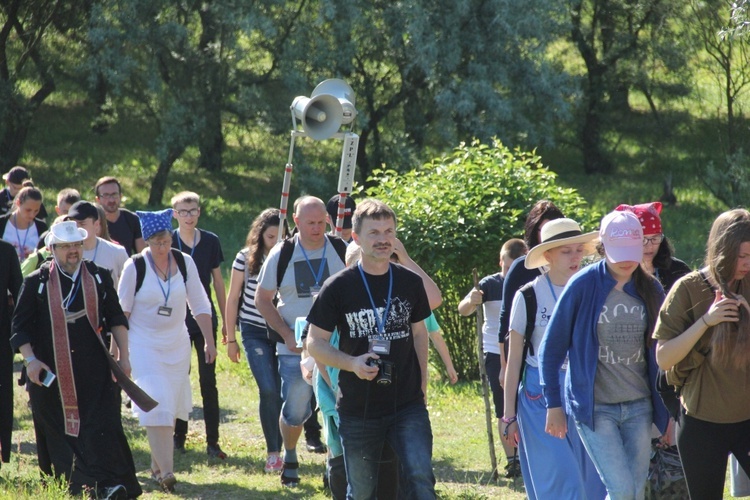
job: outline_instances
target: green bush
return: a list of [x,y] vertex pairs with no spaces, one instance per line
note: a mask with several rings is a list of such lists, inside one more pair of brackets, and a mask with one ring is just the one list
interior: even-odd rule
[[[473,285],[472,269],[477,268],[480,278],[498,271],[499,249],[503,242],[514,237],[523,237],[523,227],[529,208],[540,199],[550,199],[568,216],[578,221],[586,231],[597,228],[600,215],[590,211],[585,200],[573,189],[559,187],[556,183],[556,175],[541,164],[541,159],[535,153],[509,149],[496,140],[491,146],[475,141],[470,145],[461,144],[451,155],[434,160],[413,171],[401,174],[391,170],[375,170],[368,182],[372,187],[365,190],[365,195],[385,200],[395,211],[399,220],[399,237],[404,243],[411,257],[435,279],[443,294],[443,305],[436,311],[457,371],[462,378],[477,378],[476,344],[477,338],[475,318],[462,318],[457,311],[457,304]],[[439,361],[434,366],[443,373]]]

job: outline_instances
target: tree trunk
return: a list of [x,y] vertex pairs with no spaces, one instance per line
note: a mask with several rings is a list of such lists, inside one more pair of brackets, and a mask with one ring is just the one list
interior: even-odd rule
[[601,127],[604,104],[604,93],[603,68],[596,69],[589,69],[589,75],[584,122],[581,133],[581,143],[583,155],[584,169],[587,174],[598,173],[610,173],[614,165],[601,148]]
[[149,195],[148,205],[153,206],[158,206],[162,205],[162,200],[166,187],[169,173],[174,163],[183,153],[185,149],[183,146],[169,151],[166,158],[162,159],[155,175],[153,179]]
[[200,135],[199,152],[200,150],[199,166],[210,171],[220,171],[222,168],[222,156],[224,145],[221,117],[220,103],[218,99],[216,100],[207,98],[206,101],[211,101],[214,106],[206,106],[204,118],[204,127]]
[[24,146],[31,120],[32,113],[26,110],[17,102],[11,98],[10,105],[3,114],[2,137],[0,137],[0,168],[4,172],[17,165],[23,152]]

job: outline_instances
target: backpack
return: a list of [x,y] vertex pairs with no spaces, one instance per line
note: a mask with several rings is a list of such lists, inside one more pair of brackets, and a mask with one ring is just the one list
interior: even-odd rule
[[[37,291],[37,300],[41,303],[46,300],[46,295],[45,290],[46,284],[49,279],[51,258],[50,258],[43,261],[41,266],[39,268],[39,285]],[[106,295],[106,290],[99,272],[98,267],[93,261],[83,260],[83,263],[87,268],[89,272],[94,278],[99,296],[105,299]]]
[[[136,279],[135,294],[137,294],[143,283],[146,272],[146,265],[144,256],[141,253],[130,256],[134,263],[136,270]],[[186,285],[187,279],[186,263],[182,252],[176,249],[171,249],[172,255],[176,262],[178,268],[183,277],[183,280]]]
[[[280,251],[279,259],[277,267],[277,277],[276,290],[278,291],[286,271],[293,255],[295,246],[295,242],[293,238],[283,239],[282,247]],[[345,258],[347,245],[340,237],[328,234],[324,235],[331,244],[342,262],[345,262]],[[284,339],[279,333],[274,330],[267,324],[266,326],[268,339],[279,343],[285,343]],[[278,301],[278,295],[274,299],[274,306]],[[247,264],[246,266],[246,274],[247,272]]]

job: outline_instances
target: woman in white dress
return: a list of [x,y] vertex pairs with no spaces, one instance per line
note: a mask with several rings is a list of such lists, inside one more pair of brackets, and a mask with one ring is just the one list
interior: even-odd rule
[[[172,492],[176,481],[173,468],[173,432],[176,417],[187,421],[192,405],[189,375],[191,348],[185,321],[187,304],[190,308],[204,336],[206,363],[214,363],[216,356],[216,348],[212,334],[210,302],[200,282],[196,266],[189,255],[172,253],[172,208],[158,212],[138,212],[142,231],[147,247],[139,254],[134,256],[125,264],[120,281],[118,292],[123,311],[129,319],[130,356],[134,381],[159,403],[157,407],[147,413],[134,406],[133,410],[142,426],[146,427],[151,453],[152,477],[157,480],[164,491]],[[145,264],[141,286],[137,288],[137,259]],[[177,260],[184,259],[186,276],[182,276]]]

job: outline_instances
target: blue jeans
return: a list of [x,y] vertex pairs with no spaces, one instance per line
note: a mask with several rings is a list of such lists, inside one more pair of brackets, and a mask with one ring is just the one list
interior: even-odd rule
[[580,437],[599,474],[607,490],[608,498],[612,500],[621,500],[643,499],[645,495],[645,484],[648,472],[651,449],[652,403],[650,397],[617,404],[594,404],[594,430],[579,422],[576,422]]
[[400,494],[409,499],[436,499],[434,487],[435,479],[432,468],[432,451],[433,439],[428,412],[423,402],[417,402],[402,409],[391,415],[375,418],[341,415],[339,430],[344,451],[344,458],[348,483],[347,498],[360,500],[376,498],[381,455],[384,442],[388,442],[394,450],[400,462]]
[[281,379],[281,395],[282,399],[281,418],[285,424],[293,427],[302,426],[312,413],[311,400],[313,393],[312,386],[305,381],[303,377],[300,365],[301,355],[278,355],[278,369]]
[[281,384],[277,366],[276,346],[274,342],[267,339],[265,330],[247,323],[240,324],[243,345],[249,366],[258,386],[259,394],[259,416],[266,443],[267,452],[281,452],[282,438],[279,429],[279,419],[282,404],[280,388]]

